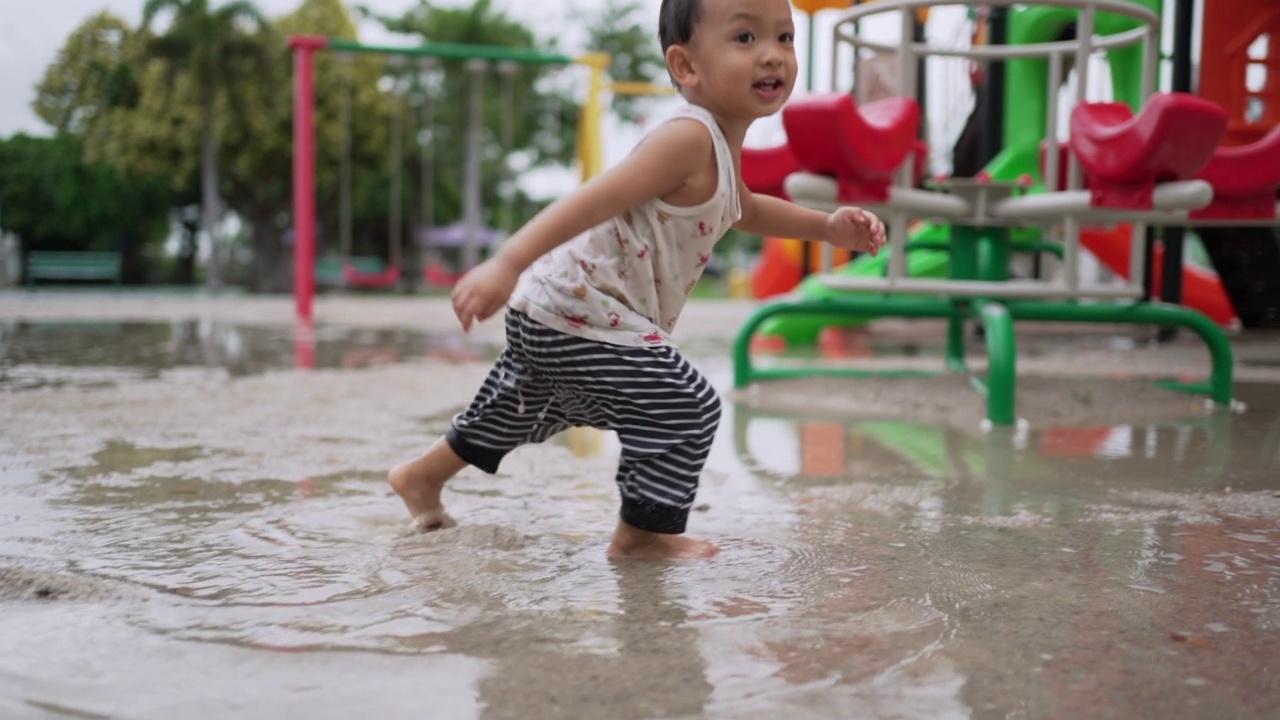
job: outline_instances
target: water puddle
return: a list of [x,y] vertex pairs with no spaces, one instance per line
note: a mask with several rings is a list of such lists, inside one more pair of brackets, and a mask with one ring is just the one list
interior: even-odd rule
[[195,368],[221,371],[234,378],[293,368],[355,370],[420,359],[465,362],[495,357],[500,348],[471,339],[460,333],[426,333],[403,330],[319,326],[294,328],[230,324],[204,320],[190,320],[165,323],[94,321],[53,321],[0,323],[0,391],[69,387],[84,389],[110,387],[119,382],[153,379],[165,372]]
[[[512,454],[495,476],[464,470],[446,494],[459,527],[425,535],[410,533],[404,511],[383,481],[386,467],[422,449],[469,397],[487,369],[483,363],[369,363],[358,373],[293,372],[292,334],[258,327],[239,333],[242,363],[202,364],[174,345],[172,326],[127,326],[128,342],[100,339],[107,352],[77,361],[92,342],[7,326],[3,354],[10,390],[22,385],[13,369],[123,368],[157,378],[88,387],[50,383],[40,392],[9,393],[0,432],[0,717],[341,717],[360,711],[384,718],[714,717],[719,718],[1270,717],[1280,701],[1274,658],[1280,657],[1280,390],[1242,382],[1243,415],[1172,402],[1157,412],[1096,413],[1089,422],[1043,422],[992,431],[867,411],[862,395],[834,382],[824,385],[828,403],[775,402],[768,393],[726,406],[689,529],[722,544],[722,554],[703,563],[609,563],[604,553],[616,516],[616,437],[579,429]],[[317,343],[316,367],[338,369],[349,351],[387,343],[408,359],[430,352],[428,338],[347,332]],[[227,370],[222,381],[175,379],[161,371],[184,363]],[[728,368],[722,357],[705,364],[722,389]],[[1132,397],[1126,384],[1114,382],[1112,397]]]

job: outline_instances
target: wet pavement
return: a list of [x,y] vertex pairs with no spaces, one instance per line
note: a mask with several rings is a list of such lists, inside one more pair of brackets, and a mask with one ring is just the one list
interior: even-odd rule
[[[726,396],[726,410],[689,529],[722,544],[720,557],[697,563],[609,563],[603,555],[616,512],[615,438],[581,430],[516,452],[495,477],[464,470],[446,494],[459,528],[416,536],[382,481],[384,470],[433,440],[478,384],[496,347],[491,336],[465,339],[440,329],[322,323],[303,335],[287,324],[201,319],[38,318],[0,322],[0,718],[345,718],[360,714],[381,718],[1273,718],[1280,715],[1280,385],[1245,374],[1236,391],[1246,411],[1215,410],[1131,376],[1134,336],[1077,339],[1095,359],[1116,356],[1120,372],[1060,381],[1032,375],[1018,386],[1033,421],[988,433],[945,408],[972,402],[964,383],[822,381],[826,402],[810,401],[801,383],[731,394],[723,334],[710,331],[688,351]],[[1048,369],[1082,352],[1052,338],[1027,343]],[[1239,351],[1265,369],[1273,339],[1245,337]],[[881,358],[909,346],[894,330],[869,342]],[[902,398],[923,394],[930,403],[901,414]]]

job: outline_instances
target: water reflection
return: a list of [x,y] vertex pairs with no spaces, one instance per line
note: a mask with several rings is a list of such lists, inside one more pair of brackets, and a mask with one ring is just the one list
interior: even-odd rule
[[[1280,699],[1273,669],[1280,639],[1280,393],[1243,385],[1251,410],[1243,415],[1197,414],[1098,427],[1057,426],[985,433],[836,411],[787,414],[729,402],[691,527],[723,544],[724,553],[707,562],[662,565],[609,563],[603,553],[618,507],[612,477],[618,446],[612,435],[582,432],[515,453],[497,476],[466,472],[448,491],[460,527],[424,536],[405,533],[403,512],[375,469],[445,424],[455,408],[415,398],[408,410],[386,411],[387,398],[405,394],[405,371],[375,367],[391,336],[314,328],[252,331],[200,355],[198,326],[190,336],[133,334],[130,351],[113,344],[102,368],[216,362],[248,368],[266,337],[272,366],[340,367],[344,356],[370,368],[352,382],[378,411],[356,415],[345,403],[332,424],[292,409],[333,395],[334,379],[286,372],[255,380],[241,416],[233,404],[185,407],[199,431],[169,428],[133,403],[133,390],[10,396],[26,412],[8,427],[31,431],[0,439],[0,572],[0,717],[15,703],[103,717],[349,717],[355,708],[377,717],[790,717],[1268,717]],[[103,418],[75,451],[53,462],[32,448],[45,429],[89,434],[86,417]],[[5,357],[18,357],[40,344],[53,355],[89,355],[90,343],[57,350],[57,332],[5,338]],[[56,376],[67,369],[36,353],[25,358]],[[69,657],[92,671],[69,674]],[[280,443],[304,447],[282,459]],[[105,405],[117,415],[85,415]]]
[[184,367],[221,369],[233,377],[291,368],[357,369],[424,357],[461,363],[494,356],[497,349],[459,333],[426,333],[406,330],[298,325],[292,328],[230,324],[204,319],[162,323],[43,321],[0,324],[0,389],[17,390],[65,386],[104,386],[122,380],[155,378],[163,371]]
[[1027,428],[997,427],[986,433],[901,421],[815,413],[774,412],[739,403],[733,415],[733,445],[747,467],[760,474],[805,485],[827,484],[841,480],[888,481],[905,477],[934,479],[958,489],[976,482],[986,485],[986,494],[1014,491],[1013,478],[1017,478],[1017,493],[1059,486],[1072,493],[1083,487],[1100,487],[1106,491],[1140,487],[1159,487],[1166,490],[1235,488],[1248,490],[1273,487],[1275,483],[1267,469],[1280,467],[1274,443],[1280,439],[1280,419],[1261,411],[1243,418],[1224,412],[1142,425]]

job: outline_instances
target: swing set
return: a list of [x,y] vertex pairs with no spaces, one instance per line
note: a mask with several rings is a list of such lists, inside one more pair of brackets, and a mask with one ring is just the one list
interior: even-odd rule
[[[427,231],[428,244],[434,223],[434,155],[429,137],[434,124],[433,82],[441,58],[457,59],[464,46],[431,46],[435,52],[418,54],[403,52],[327,38],[324,48],[336,52],[341,68],[340,124],[341,134],[338,193],[338,257],[320,257],[315,264],[315,277],[322,284],[357,289],[384,289],[397,286],[403,278],[406,243],[416,239],[413,232],[405,233],[403,207],[405,188],[405,146],[406,128],[417,139],[419,180],[418,199],[419,224]],[[353,147],[352,110],[353,69],[356,53],[388,52],[389,143],[388,160],[389,208],[386,257],[356,255],[353,237]],[[468,84],[466,202],[464,226],[469,229],[480,226],[479,182],[480,140],[483,129],[483,83],[489,68],[494,65],[500,82],[500,101],[506,109],[514,106],[514,79],[519,62],[509,59],[490,60],[480,56],[467,59]],[[508,111],[501,114],[499,137],[505,155],[513,149],[514,117]],[[457,276],[441,270],[436,263],[424,269],[424,280],[431,284],[450,284]],[[514,194],[507,194],[500,214],[504,231],[509,231],[514,212]],[[406,127],[406,106],[417,106],[416,125]],[[511,179],[508,165],[503,162],[501,183],[508,185]],[[566,58],[547,56],[545,64],[555,64]]]
[[[429,83],[423,80],[441,60],[465,61],[469,73],[467,149],[464,173],[464,223],[470,234],[480,232],[482,210],[480,202],[484,75],[490,66],[496,67],[505,108],[513,108],[513,79],[520,65],[563,67],[580,64],[590,70],[586,95],[580,111],[577,152],[583,182],[603,171],[602,96],[607,92],[617,95],[662,95],[674,92],[668,85],[643,82],[612,82],[606,77],[612,58],[604,53],[585,53],[577,58],[533,49],[441,43],[429,43],[414,47],[368,45],[349,40],[312,35],[297,35],[289,39],[294,58],[293,211],[295,230],[294,284],[296,316],[303,322],[310,323],[317,272],[315,167],[316,163],[314,62],[317,51],[339,52],[344,64],[343,98],[341,105],[343,135],[339,176],[340,282],[349,288],[388,288],[401,281],[405,237],[402,220],[404,103],[411,87],[420,92],[418,130],[431,127],[433,107]],[[354,256],[352,232],[351,57],[363,53],[383,54],[391,57],[391,95],[389,164],[390,204],[388,259]],[[427,228],[432,227],[434,163],[431,142],[419,142],[420,198],[419,215]],[[506,151],[511,151],[515,120],[509,110],[501,114],[500,139]],[[462,272],[475,264],[476,243],[465,243]],[[514,220],[510,193],[500,215],[506,231]],[[417,76],[406,82],[404,68],[412,59]],[[504,162],[502,183],[510,184],[510,168]],[[428,267],[425,279],[447,282],[453,277],[433,277]],[[339,276],[329,266],[328,277]]]

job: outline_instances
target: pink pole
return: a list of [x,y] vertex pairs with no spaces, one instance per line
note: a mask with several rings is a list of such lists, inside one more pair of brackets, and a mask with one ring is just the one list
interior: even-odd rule
[[315,233],[315,142],[314,109],[315,95],[313,71],[314,52],[327,46],[327,37],[300,35],[290,38],[290,45],[294,52],[295,96],[294,113],[294,173],[293,213],[294,235],[294,292],[297,318],[307,323],[311,321],[314,289]]

